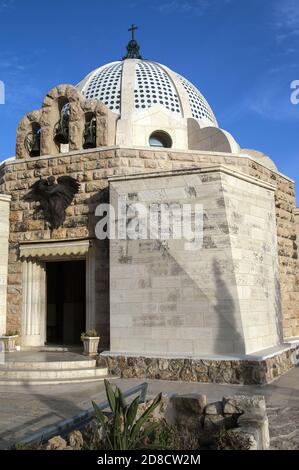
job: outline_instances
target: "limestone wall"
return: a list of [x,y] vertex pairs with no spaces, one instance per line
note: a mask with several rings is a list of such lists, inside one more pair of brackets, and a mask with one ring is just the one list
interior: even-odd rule
[[[95,224],[94,209],[100,200],[107,200],[107,178],[110,176],[162,170],[173,170],[215,164],[225,164],[277,186],[275,195],[278,238],[279,266],[285,336],[295,336],[299,334],[299,312],[296,304],[295,281],[297,260],[296,255],[294,214],[295,204],[294,182],[285,177],[265,168],[249,158],[225,154],[217,154],[193,151],[185,152],[158,150],[140,150],[136,149],[108,147],[109,148],[74,152],[53,157],[24,158],[7,163],[0,168],[0,191],[12,196],[10,219],[10,239],[8,289],[8,327],[20,329],[22,309],[22,265],[18,253],[19,242],[26,241],[58,239],[71,239],[93,237]],[[46,177],[52,175],[56,177],[67,174],[79,179],[81,183],[81,192],[76,196],[73,205],[68,208],[66,221],[63,227],[58,230],[50,231],[42,217],[34,218],[34,206],[24,202],[22,197],[39,176]],[[107,242],[96,241],[96,296],[97,328],[102,332],[104,348],[108,344],[109,322],[109,254]]]
[[299,244],[299,210],[298,208],[294,211],[295,219],[295,223],[297,239],[297,248]]
[[[295,307],[296,305],[296,311],[299,312],[299,210],[298,207],[295,211],[295,220],[296,232],[297,240],[296,238],[297,250],[297,266],[296,285],[296,302]],[[298,336],[298,331],[296,335]]]
[[9,215],[10,197],[2,194],[0,194],[0,335],[5,334],[6,330],[6,320],[7,292],[7,283],[8,261],[8,248],[9,226]]
[[125,198],[128,207],[132,204],[141,204],[147,209],[147,216],[142,223],[149,233],[149,209],[154,207],[163,217],[161,206],[169,208],[173,202],[180,205],[181,212],[174,224],[180,229],[183,204],[191,205],[192,211],[203,210],[203,239],[191,245],[179,229],[181,239],[155,240],[144,239],[110,240],[111,352],[116,353],[184,354],[196,356],[203,354],[248,354],[277,345],[280,341],[281,312],[278,273],[278,256],[274,198],[274,188],[249,177],[245,180],[241,173],[232,172],[224,167],[213,166],[194,171],[169,172],[164,176],[160,173],[140,177],[112,178],[110,189],[118,220],[120,215],[117,211],[120,198]]

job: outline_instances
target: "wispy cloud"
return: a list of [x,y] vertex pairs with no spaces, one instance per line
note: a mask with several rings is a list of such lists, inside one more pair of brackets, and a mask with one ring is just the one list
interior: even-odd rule
[[6,103],[6,109],[8,113],[23,111],[24,107],[28,106],[28,111],[32,107],[31,102],[42,96],[41,92],[35,82],[34,75],[34,71],[37,65],[37,57],[33,54],[30,56],[19,56],[10,52],[0,51],[0,78],[5,84],[6,95],[5,99]]
[[276,30],[276,37],[278,42],[282,42],[286,40],[291,40],[294,38],[299,38],[299,4],[298,0],[277,0],[274,10],[273,25]]
[[5,10],[11,8],[15,5],[15,0],[0,0],[0,11],[3,10]]
[[291,93],[290,82],[279,74],[271,77],[271,73],[268,76],[260,80],[256,86],[252,91],[249,99],[247,99],[245,104],[249,112],[252,112],[260,116],[269,120],[280,121],[289,121],[294,120],[299,121],[299,106],[296,106],[291,103]]
[[299,105],[292,104],[291,99],[292,92],[290,79],[282,74],[279,66],[276,70],[271,70],[257,81],[252,87],[246,91],[246,95],[239,96],[238,100],[225,109],[217,115],[219,123],[224,122],[226,126],[230,125],[249,115],[254,115],[270,121],[284,122],[299,121]]
[[168,0],[160,2],[158,9],[162,12],[172,12],[177,11],[183,13],[190,13],[195,14],[201,16],[205,14],[209,9],[216,7],[221,7],[225,4],[230,3],[231,0]]
[[[194,14],[198,16],[202,16],[209,10],[216,7],[222,7],[231,2],[233,0],[152,0],[151,5],[152,8],[161,12],[165,14],[178,12],[182,14]],[[132,8],[140,7],[140,0],[131,0],[128,6]]]
[[184,13],[196,12],[196,13],[201,15],[205,13],[209,6],[209,2],[206,0],[196,0],[192,1],[188,0],[170,0],[159,3],[158,9],[163,12],[167,12],[180,11]]

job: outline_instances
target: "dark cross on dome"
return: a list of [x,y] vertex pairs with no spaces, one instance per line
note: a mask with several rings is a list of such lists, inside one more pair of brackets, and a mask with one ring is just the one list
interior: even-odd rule
[[127,46],[127,54],[123,57],[123,61],[125,59],[142,59],[142,57],[140,54],[140,47],[136,40],[135,39],[135,31],[139,28],[133,24],[132,24],[128,31],[131,32],[132,37]]
[[135,31],[138,30],[138,27],[133,24],[132,24],[130,28],[127,30],[132,33],[132,40],[135,40]]

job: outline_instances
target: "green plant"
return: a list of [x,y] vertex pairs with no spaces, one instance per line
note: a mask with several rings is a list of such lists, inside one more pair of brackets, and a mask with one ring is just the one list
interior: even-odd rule
[[81,333],[81,338],[88,337],[99,337],[99,336],[96,330],[94,329],[92,330],[88,330],[85,332]]
[[8,330],[5,335],[6,336],[18,336],[19,334],[20,333],[16,330]]
[[149,448],[153,447],[148,441],[149,437],[153,434],[160,424],[159,422],[149,422],[149,419],[153,412],[161,402],[162,394],[159,394],[142,414],[139,418],[137,418],[138,408],[140,397],[136,397],[130,404],[127,404],[121,391],[117,386],[114,391],[109,381],[105,380],[105,387],[108,402],[112,412],[112,419],[108,419],[95,402],[92,402],[95,411],[95,415],[98,423],[102,428],[106,446],[110,450],[132,450]]
[[34,446],[29,444],[21,443],[16,443],[13,449],[18,451],[29,450],[37,450],[38,448],[38,446]]

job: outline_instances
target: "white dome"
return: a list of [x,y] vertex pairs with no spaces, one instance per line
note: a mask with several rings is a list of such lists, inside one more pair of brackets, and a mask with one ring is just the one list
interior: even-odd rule
[[144,111],[155,106],[166,109],[171,114],[183,118],[193,118],[197,120],[201,127],[218,127],[216,119],[207,101],[194,85],[180,75],[174,72],[165,66],[152,61],[133,58],[126,58],[125,60],[109,63],[93,71],[76,86],[87,100],[100,100],[110,108],[113,112],[118,114],[122,117]]

